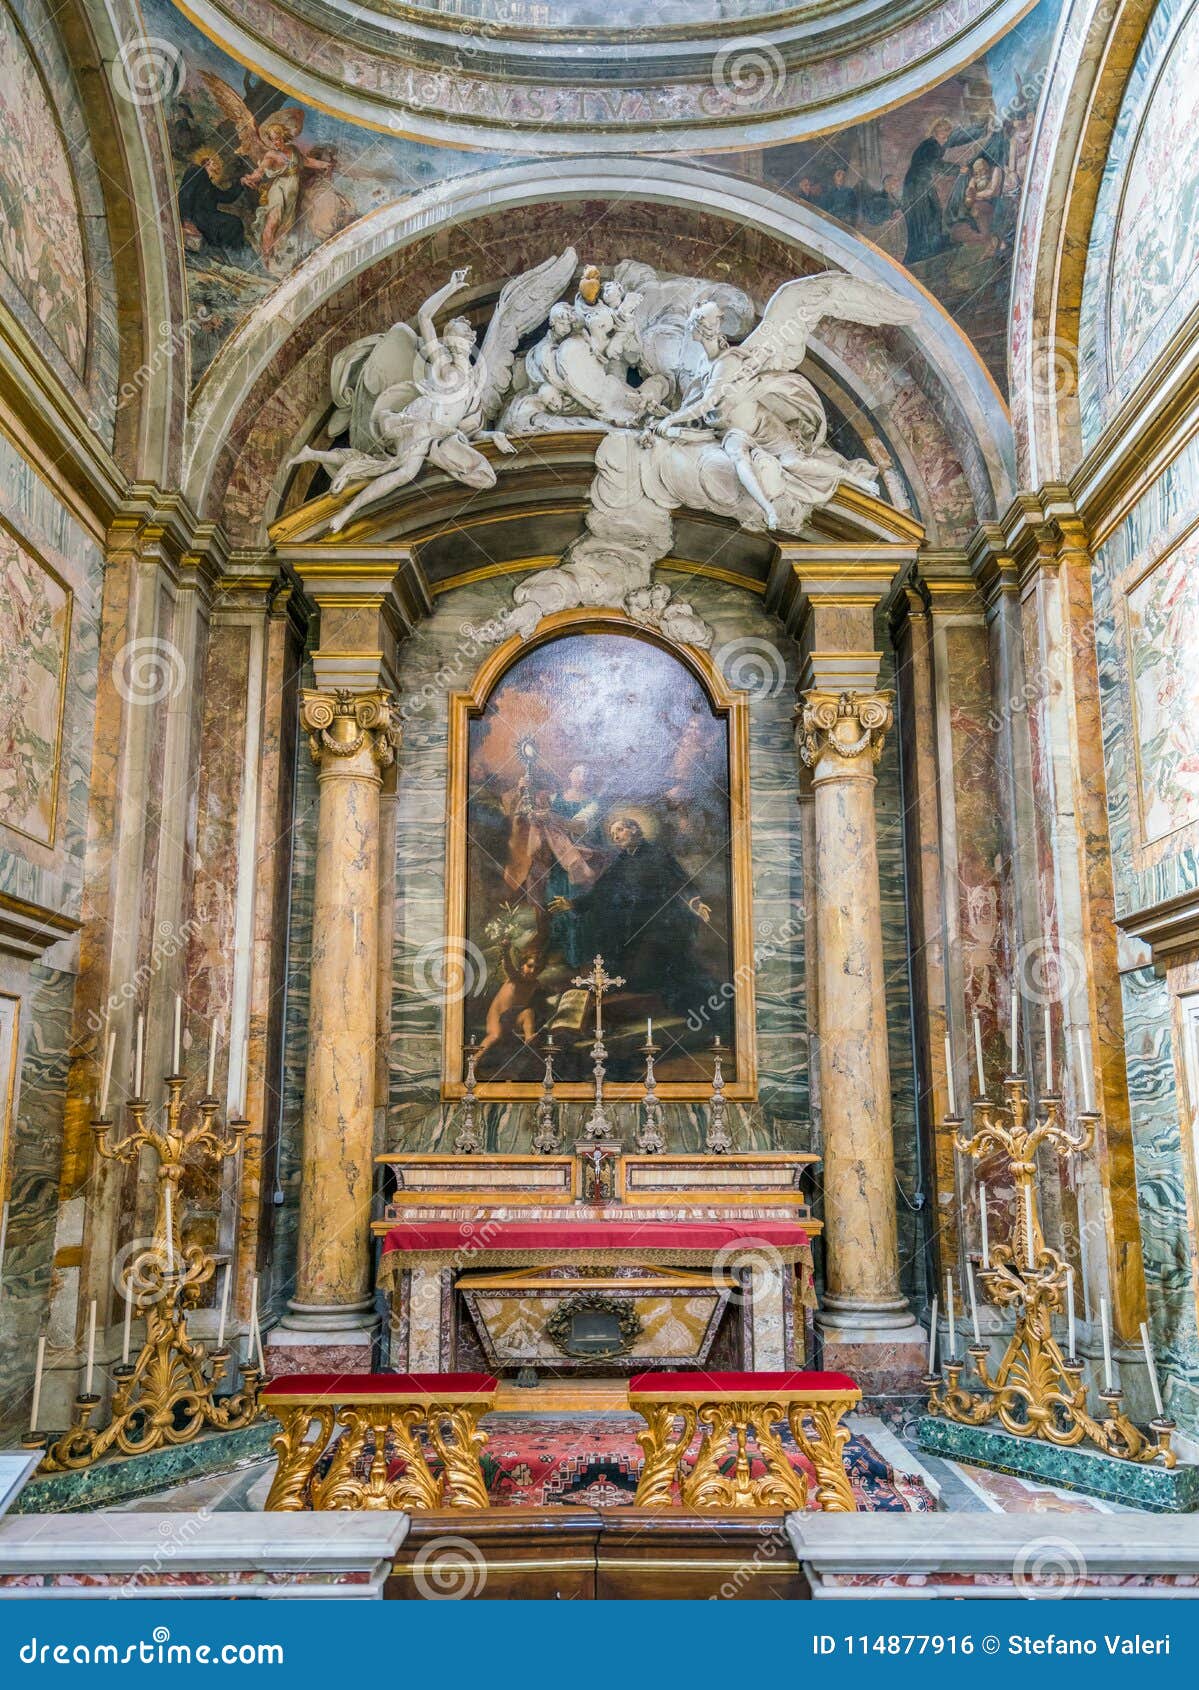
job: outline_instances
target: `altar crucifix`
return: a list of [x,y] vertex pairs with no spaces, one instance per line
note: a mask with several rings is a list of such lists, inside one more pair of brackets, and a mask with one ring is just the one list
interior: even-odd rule
[[588,1140],[606,1140],[612,1136],[612,1126],[605,1114],[603,1102],[603,1084],[606,1072],[605,1061],[607,1053],[603,1040],[602,1007],[605,992],[626,985],[624,978],[606,976],[602,955],[596,955],[589,975],[575,977],[572,984],[577,988],[589,990],[593,994],[595,1002],[595,1037],[592,1047],[592,1059],[595,1089],[595,1097],[592,1112],[584,1128],[584,1138]]

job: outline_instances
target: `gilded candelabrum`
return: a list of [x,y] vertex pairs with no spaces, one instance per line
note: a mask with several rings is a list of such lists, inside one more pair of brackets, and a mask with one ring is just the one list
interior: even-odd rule
[[129,1309],[144,1317],[145,1337],[137,1357],[114,1366],[109,1422],[102,1427],[90,1424],[102,1401],[98,1394],[83,1391],[75,1397],[71,1426],[61,1434],[51,1434],[39,1472],[85,1468],[110,1451],[127,1456],[189,1441],[204,1429],[231,1430],[248,1425],[258,1414],[262,1367],[249,1360],[241,1365],[241,1388],[218,1397],[217,1392],[230,1367],[230,1350],[223,1346],[211,1354],[188,1334],[187,1309],[198,1304],[201,1288],[214,1279],[215,1258],[196,1243],[183,1244],[181,1235],[182,1181],[186,1164],[216,1167],[239,1151],[249,1122],[235,1118],[224,1132],[216,1124],[217,1098],[206,1095],[185,1120],[182,1075],[166,1078],[167,1100],[164,1119],[154,1122],[146,1098],[133,1098],[127,1106],[134,1130],[113,1142],[111,1120],[104,1116],[92,1122],[97,1152],[107,1159],[134,1165],[145,1147],[158,1159],[154,1238],[132,1256],[122,1272],[122,1287]]
[[1094,1110],[1079,1113],[1075,1132],[1066,1127],[1057,1095],[1043,1097],[1035,1114],[1031,1112],[1025,1080],[1011,1074],[1004,1079],[1005,1103],[979,1098],[972,1103],[973,1135],[965,1135],[963,1116],[950,1114],[945,1124],[953,1130],[957,1149],[975,1159],[1002,1152],[1008,1159],[1015,1188],[1015,1222],[1009,1242],[996,1245],[979,1258],[978,1279],[988,1300],[1015,1315],[1015,1327],[1003,1357],[993,1375],[988,1364],[989,1346],[976,1342],[967,1346],[981,1390],[970,1390],[960,1382],[966,1363],[955,1356],[942,1360],[944,1375],[930,1372],[924,1383],[929,1392],[929,1412],[969,1426],[996,1420],[1011,1434],[1071,1447],[1088,1440],[1109,1456],[1172,1467],[1178,1458],[1169,1445],[1176,1423],[1163,1417],[1150,1421],[1151,1440],[1122,1410],[1122,1390],[1109,1386],[1098,1393],[1105,1410],[1101,1419],[1088,1412],[1083,1362],[1074,1355],[1066,1356],[1053,1333],[1053,1316],[1063,1311],[1071,1280],[1065,1258],[1045,1242],[1040,1225],[1036,1175],[1037,1149],[1045,1143],[1061,1154],[1085,1151],[1092,1145],[1099,1116]]

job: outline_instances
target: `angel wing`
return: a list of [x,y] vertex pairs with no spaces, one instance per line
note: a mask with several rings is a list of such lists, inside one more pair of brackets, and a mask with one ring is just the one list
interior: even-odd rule
[[245,103],[232,87],[215,74],[206,70],[201,72],[202,80],[222,114],[234,127],[237,134],[238,150],[256,164],[260,162],[265,152],[254,117]]
[[417,333],[407,323],[397,323],[384,333],[361,338],[335,355],[331,367],[330,384],[335,410],[327,429],[333,438],[349,429],[351,449],[368,452],[379,444],[370,424],[377,398],[386,390],[394,390],[395,409],[405,402],[403,388],[410,387],[409,397],[416,397],[420,368]]
[[742,350],[754,353],[753,362],[758,369],[797,370],[805,357],[809,333],[824,316],[871,325],[911,323],[919,315],[916,305],[881,284],[830,271],[785,283],[774,292],[758,324],[742,343]]
[[481,355],[486,374],[480,401],[484,421],[489,422],[498,414],[502,398],[510,383],[515,352],[520,338],[542,322],[573,276],[577,263],[577,253],[569,246],[564,252],[510,280],[501,291],[481,348]]

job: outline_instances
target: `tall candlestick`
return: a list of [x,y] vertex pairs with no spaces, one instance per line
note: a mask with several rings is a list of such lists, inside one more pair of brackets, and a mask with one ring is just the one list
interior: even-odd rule
[[1090,1066],[1083,1029],[1079,1027],[1077,1034],[1084,1112],[1093,1113],[1094,1101]]
[[1109,1391],[1113,1390],[1113,1376],[1111,1346],[1110,1316],[1109,1305],[1107,1299],[1101,1299],[1100,1304],[1105,1389]]
[[1031,1270],[1035,1265],[1035,1243],[1033,1221],[1033,1211],[1032,1190],[1031,1182],[1024,1187],[1024,1202],[1025,1212],[1027,1265]]
[[945,1275],[948,1347],[948,1359],[956,1361],[956,1332],[952,1270],[947,1270]]
[[234,1265],[230,1261],[227,1265],[223,1281],[220,1305],[217,1338],[217,1350],[223,1349],[225,1333],[231,1280]]
[[976,1011],[973,1017],[973,1027],[978,1089],[978,1096],[981,1098],[986,1096],[986,1087],[980,1021]]
[[1068,1267],[1066,1274],[1066,1304],[1068,1337],[1068,1356],[1072,1359],[1077,1355],[1075,1316],[1075,1283],[1073,1267]]
[[254,1334],[257,1328],[258,1290],[258,1278],[256,1274],[252,1280],[251,1301],[246,1362],[252,1363],[254,1352]]
[[140,1012],[137,1018],[135,1044],[134,1093],[135,1098],[141,1099],[142,1093],[144,1046],[144,1015]]
[[122,1350],[122,1365],[128,1365],[131,1345],[131,1324],[133,1305],[133,1297],[131,1291],[127,1286],[125,1293],[125,1305],[123,1325]]
[[966,1265],[966,1272],[974,1339],[976,1345],[981,1345],[981,1333],[976,1294],[976,1289],[972,1263],[967,1256]]
[[172,1074],[179,1074],[181,1070],[182,995],[176,994],[175,998],[173,1036],[173,1059]]
[[937,1324],[939,1305],[938,1299],[934,1297],[931,1308],[928,1359],[928,1373],[930,1377],[934,1375],[937,1334]]
[[1010,1014],[1009,1049],[1009,1074],[1017,1074],[1018,1020],[1018,991],[1014,984],[1011,990]]
[[102,1074],[99,1109],[99,1119],[106,1119],[112,1067],[115,1049],[116,1037],[116,1029],[110,1029],[108,1036]]
[[946,1079],[950,1117],[956,1117],[957,1113],[951,1038],[950,1034],[947,1029],[944,1036],[945,1054]]
[[1052,1040],[1052,1011],[1050,1003],[1046,1003],[1043,1008],[1044,1042],[1045,1048],[1046,1090],[1051,1096],[1054,1092],[1053,1051]]
[[46,1334],[39,1334],[36,1356],[35,1375],[30,1418],[30,1432],[36,1431],[39,1414],[46,1345]]
[[94,1366],[97,1310],[97,1300],[92,1298],[89,1309],[84,1395],[93,1395]]
[[982,1267],[986,1270],[990,1270],[987,1189],[985,1183],[979,1183],[980,1207],[981,1246]]
[[1140,1333],[1155,1405],[1157,1419],[1165,1419],[1164,1410],[1157,1373],[1156,1365],[1147,1324],[1143,1321],[1140,1326]]
[[215,1018],[211,1026],[210,1033],[206,1082],[206,1095],[210,1097],[215,1096],[215,1072],[219,1033],[221,1025],[220,1018]]
[[166,1239],[166,1268],[168,1273],[174,1273],[173,1207],[172,1192],[172,1185],[167,1182],[164,1193],[165,1231]]

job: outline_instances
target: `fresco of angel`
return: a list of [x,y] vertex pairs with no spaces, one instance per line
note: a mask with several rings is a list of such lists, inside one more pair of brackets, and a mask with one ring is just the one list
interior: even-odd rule
[[366,337],[340,353],[333,366],[332,387],[337,410],[329,428],[333,435],[349,430],[350,446],[324,451],[306,447],[291,462],[320,462],[333,470],[332,491],[338,493],[357,480],[368,484],[330,520],[331,531],[339,531],[362,510],[415,479],[427,460],[467,487],[482,489],[495,485],[496,472],[475,443],[493,439],[502,452],[515,450],[494,423],[510,381],[517,342],[542,320],[575,269],[576,254],[569,249],[505,284],[480,347],[468,319],[454,316],[439,333],[435,314],[466,288],[470,268],[461,268],[419,308],[417,329],[399,322],[383,335]]
[[306,120],[302,108],[283,104],[258,117],[237,92],[215,74],[203,72],[203,80],[217,106],[236,132],[238,154],[249,162],[251,168],[240,177],[241,185],[257,194],[258,207],[248,236],[269,274],[284,275],[293,265],[300,249],[316,246],[352,221],[357,212],[348,198],[335,186],[336,154],[328,147],[302,147],[298,140]]
[[757,327],[737,346],[730,345],[722,328],[720,308],[710,301],[694,307],[689,318],[690,333],[703,353],[687,402],[652,426],[654,435],[676,442],[715,440],[732,465],[741,486],[763,514],[767,528],[776,529],[786,521],[778,502],[787,495],[810,505],[827,501],[842,478],[873,484],[874,466],[845,460],[826,445],[827,419],[817,389],[798,372],[812,331],[823,316],[872,325],[909,323],[916,318],[915,307],[880,285],[833,271],[788,282],[775,291]]

